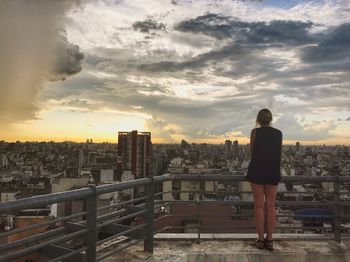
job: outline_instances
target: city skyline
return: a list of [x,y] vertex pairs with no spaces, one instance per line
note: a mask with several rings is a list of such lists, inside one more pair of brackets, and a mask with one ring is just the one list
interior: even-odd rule
[[1,124],[0,140],[13,141],[64,141],[85,142],[87,138],[97,142],[117,143],[117,132],[134,130],[152,132],[152,143],[178,143],[183,139],[191,143],[203,143],[222,144],[226,139],[237,140],[241,144],[249,143],[250,129],[255,128],[255,118],[259,109],[267,107],[272,111],[274,117],[273,126],[283,131],[283,144],[295,144],[298,140],[303,145],[350,145],[350,22],[350,2],[346,0],[323,1],[232,1],[228,0],[216,1],[114,1],[110,0],[88,1],[42,1],[26,2],[18,0],[0,2],[0,28],[2,32],[0,43],[0,117]]

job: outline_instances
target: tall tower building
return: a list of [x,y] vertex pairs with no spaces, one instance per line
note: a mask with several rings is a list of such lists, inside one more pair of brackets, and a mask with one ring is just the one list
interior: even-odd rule
[[233,147],[232,145],[233,149],[233,154],[235,160],[238,156],[238,142],[236,139],[233,143]]
[[78,168],[80,168],[87,167],[88,163],[88,152],[89,154],[88,150],[84,149],[80,149],[77,151],[78,157]]
[[118,149],[117,168],[118,172],[122,172],[126,170],[130,170],[134,176],[135,179],[151,176],[151,161],[152,151],[151,132],[139,132],[136,130],[129,132],[118,132]]
[[231,152],[232,150],[232,141],[230,140],[226,140],[225,143],[225,151],[227,152]]

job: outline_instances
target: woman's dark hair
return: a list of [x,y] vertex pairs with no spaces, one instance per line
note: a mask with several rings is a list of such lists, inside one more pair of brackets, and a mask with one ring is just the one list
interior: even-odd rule
[[259,126],[270,126],[271,124],[272,118],[272,114],[270,110],[265,108],[263,109],[262,109],[258,112],[256,120],[256,125]]

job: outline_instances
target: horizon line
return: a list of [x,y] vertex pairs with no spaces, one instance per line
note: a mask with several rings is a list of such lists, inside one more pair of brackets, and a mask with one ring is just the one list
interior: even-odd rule
[[[18,142],[23,143],[51,143],[49,142],[58,143],[68,143],[85,144],[88,142],[86,141],[66,140],[62,141],[52,140],[20,140],[12,141],[0,140],[0,142],[10,143],[14,143]],[[350,144],[345,144],[325,143],[317,143],[313,141],[306,142],[302,140],[299,140],[300,146],[343,146],[350,147]],[[203,142],[190,142],[184,139],[187,143],[192,144],[203,144],[216,145],[220,145],[225,143],[225,141],[221,143]],[[117,141],[113,142],[109,141],[102,141],[96,142],[92,139],[94,145],[95,144],[102,144],[106,143],[111,144],[118,144],[118,142]],[[180,142],[152,142],[151,140],[152,144],[181,144],[181,140]],[[282,145],[295,145],[296,142],[286,142],[288,143],[283,143]],[[250,143],[240,143],[242,145],[247,145]],[[235,141],[234,140],[228,138],[224,140],[229,140]],[[240,141],[236,139],[234,139],[236,140]],[[89,140],[91,139],[90,137]]]

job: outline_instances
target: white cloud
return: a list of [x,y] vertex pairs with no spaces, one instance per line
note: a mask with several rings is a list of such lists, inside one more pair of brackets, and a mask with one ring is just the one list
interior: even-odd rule
[[[350,5],[348,1],[319,1],[300,3],[289,9],[269,6],[251,1],[177,1],[176,6],[168,1],[139,1],[94,1],[69,14],[67,26],[68,39],[80,46],[86,55],[84,70],[80,75],[64,83],[52,85],[41,93],[42,104],[48,99],[66,102],[80,99],[90,101],[90,110],[115,110],[133,112],[143,112],[148,115],[147,126],[163,139],[172,139],[180,133],[190,138],[201,138],[234,134],[247,136],[254,125],[257,111],[263,107],[271,107],[277,123],[285,133],[285,138],[302,140],[329,138],[336,124],[331,119],[326,122],[303,123],[295,117],[303,115],[308,119],[324,110],[350,112],[349,83],[350,60],[341,64],[312,63],[303,54],[311,47],[317,48],[322,41],[326,41],[328,33],[338,26],[350,21]],[[200,28],[196,25],[196,30],[182,31],[175,27],[181,22],[209,14],[217,14],[219,23],[211,22]],[[132,27],[135,22],[145,22],[148,18],[166,27],[157,30],[157,26],[143,32]],[[219,37],[213,33],[218,25],[237,26],[232,37]],[[270,34],[266,36],[259,26],[267,29]],[[242,28],[238,28],[239,21],[246,23]],[[319,54],[321,49],[315,49],[311,53]],[[286,31],[281,34],[281,28],[292,28]],[[169,126],[181,127],[181,130]]]

